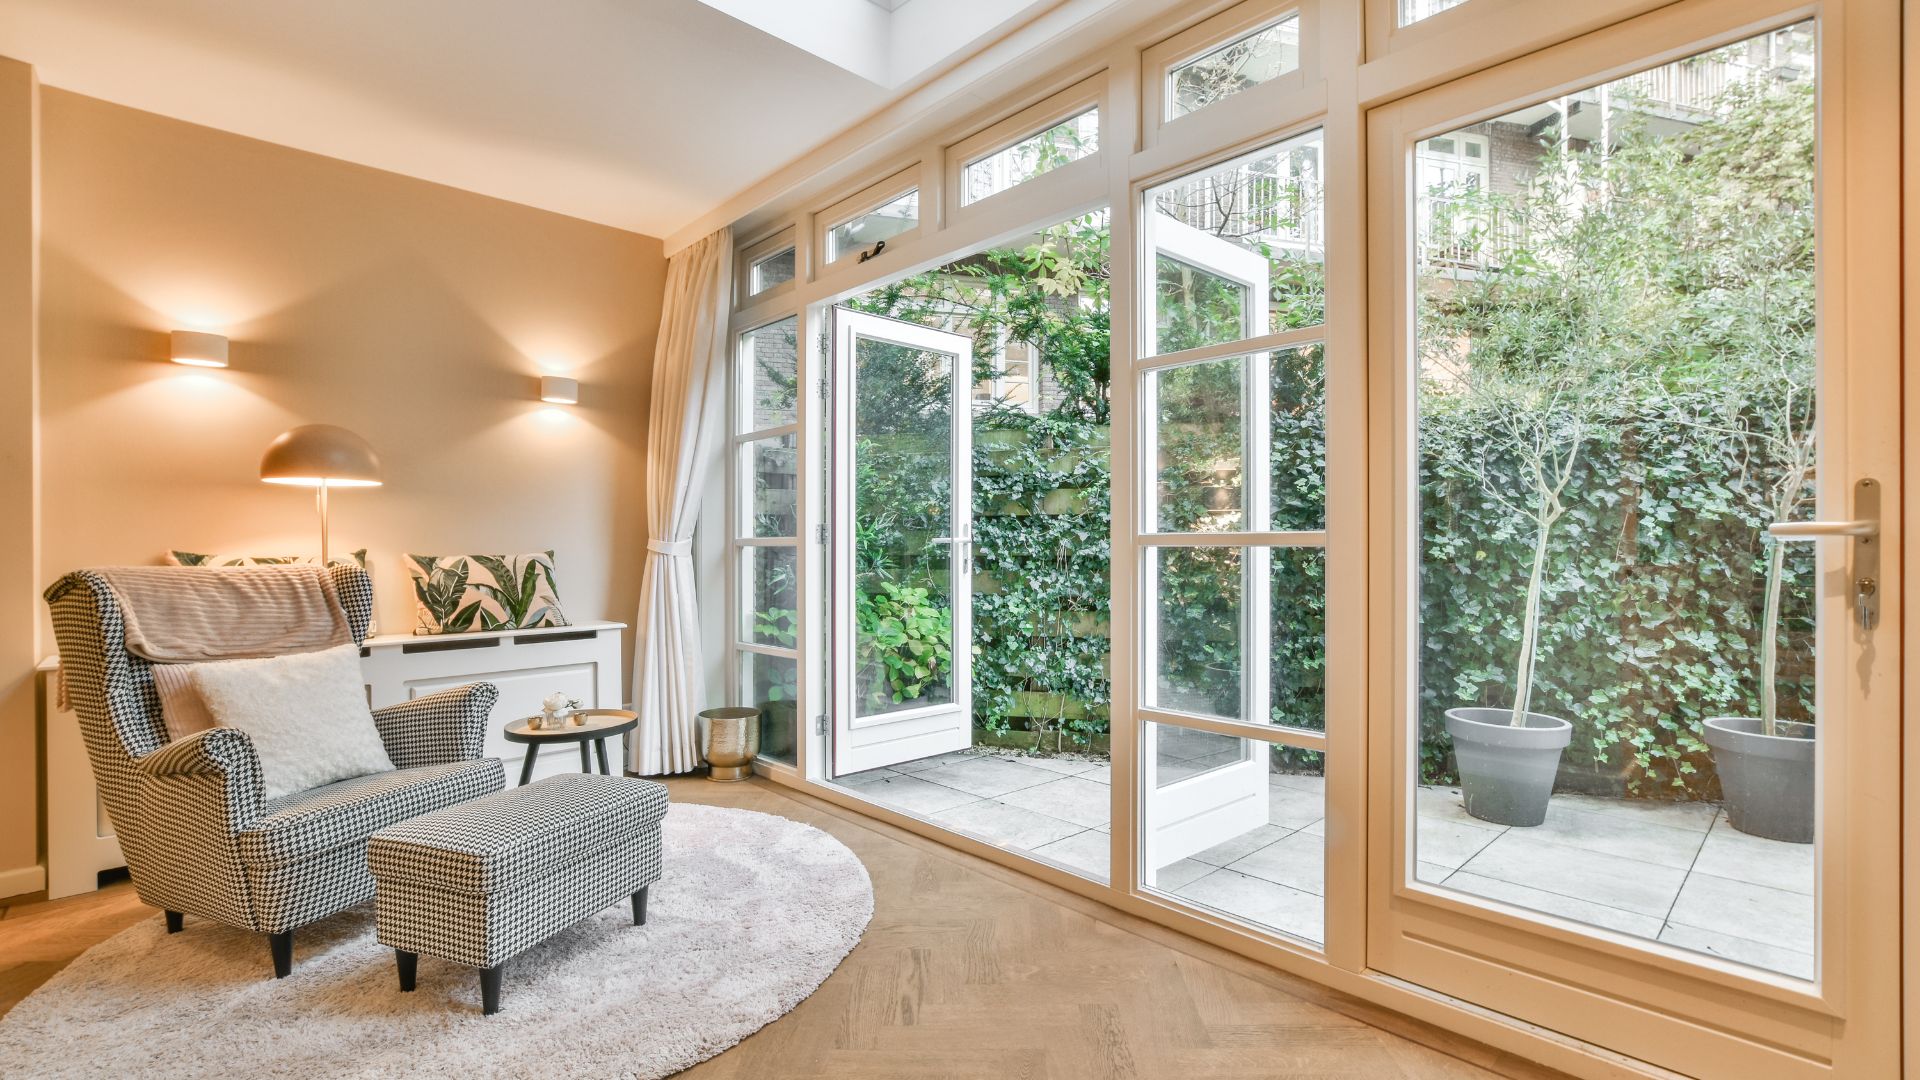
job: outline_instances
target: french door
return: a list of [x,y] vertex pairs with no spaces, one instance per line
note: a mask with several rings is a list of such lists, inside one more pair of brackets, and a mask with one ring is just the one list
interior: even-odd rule
[[972,340],[966,336],[838,307],[832,311],[832,621],[832,762],[836,777],[966,748],[971,744],[972,452]]
[[[1368,122],[1373,522],[1371,646],[1368,964],[1383,973],[1692,1076],[1893,1076],[1898,1067],[1900,520],[1898,278],[1899,6],[1889,0],[1684,2],[1372,110]],[[1427,163],[1472,154],[1472,182],[1451,182]]]

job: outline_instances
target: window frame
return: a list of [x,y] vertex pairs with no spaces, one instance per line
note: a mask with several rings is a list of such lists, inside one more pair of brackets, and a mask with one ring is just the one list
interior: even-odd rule
[[[980,208],[1018,191],[1030,199],[1047,199],[1056,189],[1091,180],[1101,180],[1111,133],[1104,72],[1023,109],[947,147],[943,156],[945,201],[950,222],[979,215]],[[968,167],[1080,115],[1091,109],[1099,109],[1099,147],[1093,152],[1027,180],[992,193],[970,203],[965,201],[965,178]]]
[[[1327,648],[1361,648],[1360,679],[1328,673],[1327,716],[1369,715],[1395,630],[1373,560],[1381,557],[1378,516],[1393,508],[1368,478],[1391,418],[1369,368],[1382,348],[1368,319],[1393,300],[1391,273],[1371,246],[1369,220],[1386,212],[1367,145],[1370,115],[1442,84],[1488,73],[1528,54],[1649,40],[1656,24],[1697,42],[1754,18],[1732,0],[1598,0],[1576,7],[1519,0],[1477,0],[1399,29],[1396,0],[1364,0],[1359,6],[1302,0],[1301,68],[1175,120],[1147,119],[1149,109],[1163,110],[1169,41],[1197,39],[1252,11],[1277,20],[1289,5],[1264,0],[1184,6],[1161,0],[1147,16],[1086,47],[1044,53],[1004,51],[1028,71],[1040,56],[1045,72],[981,110],[977,98],[925,99],[926,109],[890,108],[802,160],[798,179],[758,189],[728,205],[738,226],[753,233],[791,224],[798,228],[797,286],[790,294],[739,298],[733,331],[796,315],[807,390],[800,403],[802,605],[819,604],[826,595],[825,561],[810,532],[829,506],[821,480],[822,404],[811,391],[826,362],[817,338],[829,304],[1099,204],[1113,207],[1113,573],[1117,584],[1138,571],[1127,549],[1141,540],[1138,481],[1118,478],[1139,447],[1119,419],[1141,407],[1128,382],[1157,359],[1137,360],[1139,310],[1152,302],[1134,286],[1142,258],[1135,217],[1144,189],[1311,128],[1323,128],[1328,302],[1323,333],[1329,413],[1337,392],[1363,411],[1358,429],[1328,430],[1329,526],[1339,486],[1346,525],[1367,543],[1328,547],[1328,577],[1356,575],[1373,586],[1356,610],[1327,610]],[[1594,1049],[1529,1032],[1486,1011],[1443,1001],[1380,976],[1366,936],[1373,922],[1367,876],[1390,816],[1366,788],[1379,785],[1390,732],[1370,715],[1360,733],[1331,731],[1326,805],[1367,814],[1341,842],[1369,849],[1357,881],[1328,859],[1326,950],[1303,950],[1213,914],[1179,905],[1140,886],[1139,853],[1127,835],[1140,824],[1141,732],[1147,719],[1121,684],[1138,678],[1139,597],[1114,588],[1113,836],[1110,884],[1102,884],[860,800],[821,780],[821,741],[802,723],[795,767],[768,764],[775,781],[1284,970],[1416,1015],[1557,1068],[1581,1072],[1611,1067]],[[1090,77],[1103,85],[1100,150],[1086,158],[965,207],[959,205],[952,148]],[[918,227],[887,243],[888,262],[871,266],[823,257],[826,227],[885,202],[887,185],[921,193]],[[801,717],[825,709],[825,643],[811,619],[801,626]],[[1800,9],[1856,14],[1872,0],[1805,0]],[[1273,741],[1277,730],[1246,731],[1229,721],[1222,734]],[[1271,351],[1286,343],[1228,343],[1222,351]],[[1214,720],[1179,716],[1179,726],[1208,729]],[[1792,0],[1763,0],[1766,12],[1782,11]],[[1192,56],[1234,37],[1224,31]],[[691,227],[668,247],[698,236]],[[1333,476],[1335,453],[1349,465]]]
[[[788,225],[756,241],[738,248],[735,258],[735,306],[739,308],[770,302],[792,292],[807,274],[794,226]],[[789,248],[794,254],[794,275],[786,281],[755,292],[752,288],[757,265]]]
[[921,183],[921,170],[917,162],[872,185],[813,214],[814,273],[816,277],[832,266],[859,260],[856,250],[834,254],[830,238],[832,231],[897,200],[907,194],[917,192],[919,196],[916,224],[912,227],[884,240],[889,247],[907,244],[918,239],[926,229],[929,205],[926,192]]
[[[1206,141],[1218,143],[1217,132],[1228,130],[1259,130],[1266,126],[1259,117],[1298,114],[1286,101],[1320,79],[1318,0],[1247,0],[1159,41],[1141,52],[1141,111],[1143,144],[1150,149],[1199,129],[1207,129]],[[1170,116],[1172,71],[1222,47],[1285,21],[1289,16],[1299,19],[1299,64],[1293,70],[1180,116]]]

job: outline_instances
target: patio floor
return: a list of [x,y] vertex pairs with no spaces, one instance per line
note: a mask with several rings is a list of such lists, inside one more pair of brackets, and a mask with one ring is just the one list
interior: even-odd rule
[[[1716,806],[1555,795],[1543,826],[1512,829],[1468,817],[1454,788],[1424,787],[1418,793],[1418,873],[1422,881],[1803,978],[1814,975],[1814,847],[1759,839],[1733,830]],[[1043,757],[978,748],[841,777],[837,783],[874,802],[1098,880],[1109,880],[1110,768],[1104,759],[1067,755]],[[1318,776],[1271,774],[1267,825],[1161,869],[1150,884],[1162,893],[1309,941],[1322,941],[1323,781]]]

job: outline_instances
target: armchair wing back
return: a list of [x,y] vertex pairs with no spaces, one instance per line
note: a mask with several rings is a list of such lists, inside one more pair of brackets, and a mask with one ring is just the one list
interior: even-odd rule
[[[472,684],[378,711],[373,716],[398,771],[357,778],[263,802],[258,759],[250,739],[237,728],[212,728],[169,744],[149,663],[126,648],[125,616],[104,574],[83,569],[66,575],[46,591],[66,685],[98,785],[142,901],[168,911],[171,928],[183,912],[275,936],[276,971],[290,967],[291,929],[370,898],[373,884],[364,856],[370,834],[396,821],[497,791],[504,783],[499,761],[478,756],[497,689],[489,683]],[[364,641],[372,610],[371,578],[358,566],[328,567],[356,643]]]

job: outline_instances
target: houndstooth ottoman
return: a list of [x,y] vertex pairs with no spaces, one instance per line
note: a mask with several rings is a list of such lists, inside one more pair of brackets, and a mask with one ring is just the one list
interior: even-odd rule
[[665,786],[625,777],[584,774],[556,776],[404,821],[372,835],[367,858],[375,883],[378,940],[396,951],[402,991],[413,991],[419,953],[480,969],[485,1014],[498,1012],[503,962],[623,897],[631,897],[635,925],[644,924],[647,887],[661,876],[661,822],[669,806]]

